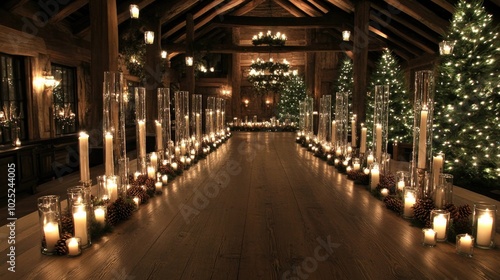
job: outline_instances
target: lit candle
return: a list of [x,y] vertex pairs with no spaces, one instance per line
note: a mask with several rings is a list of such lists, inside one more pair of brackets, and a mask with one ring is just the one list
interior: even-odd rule
[[367,157],[367,164],[369,165],[373,163],[374,159],[373,154],[369,154]]
[[144,158],[146,155],[146,124],[144,120],[139,120],[138,123],[138,131],[139,145],[138,150],[139,148],[139,157]]
[[426,106],[424,106],[421,111],[420,118],[420,132],[419,136],[418,157],[418,168],[425,168],[426,166],[426,153],[427,149],[426,145],[427,131],[427,126],[428,110]]
[[154,175],[156,175],[155,168],[152,166],[148,166],[147,169],[148,178],[155,179],[156,176]]
[[360,163],[354,163],[353,166],[353,170],[355,171],[360,170]]
[[177,145],[174,150],[175,151],[175,155],[177,158],[180,154],[180,149]]
[[400,191],[404,191],[403,190],[405,186],[405,182],[403,181],[398,181],[397,185],[397,189]]
[[478,219],[477,227],[477,231],[476,242],[478,246],[489,247],[491,244],[491,237],[492,233],[493,219],[490,215],[486,214],[482,214]]
[[432,229],[424,229],[424,244],[429,245],[435,245],[436,243],[436,234],[434,230]]
[[58,223],[53,222],[49,222],[44,225],[44,229],[45,239],[47,251],[51,252],[54,251],[55,247],[60,236],[59,235],[59,228]]
[[166,175],[164,175],[160,178],[162,179],[162,182],[165,186],[168,182],[168,176]]
[[136,205],[137,209],[138,207],[139,209],[140,201],[139,197],[134,197],[133,200]]
[[102,225],[104,225],[105,221],[105,211],[103,207],[99,207],[95,209],[94,212],[96,222]]
[[351,166],[347,166],[346,169],[347,172],[351,172],[352,168]]
[[151,163],[151,165],[155,170],[155,172],[158,166],[158,157],[156,153],[152,151],[150,159]]
[[459,239],[459,248],[460,252],[469,253],[472,246],[472,240],[471,236],[466,233],[466,234]]
[[339,146],[336,150],[336,155],[338,156],[342,155],[342,151],[340,147]]
[[88,142],[89,136],[88,134],[84,132],[80,132],[79,139],[79,147],[80,165],[80,169],[81,181],[83,182],[87,182],[90,180],[89,163],[89,157]]
[[366,145],[367,129],[366,127],[362,127],[361,132],[360,149],[360,153],[365,153],[366,151]]
[[444,44],[443,49],[443,54],[446,54],[447,55],[451,53],[451,49],[450,45],[446,44]]
[[105,174],[106,176],[110,176],[114,175],[113,151],[113,136],[110,132],[106,132],[105,135]]
[[171,163],[172,168],[175,170],[177,170],[178,166],[179,165],[175,162]]
[[162,190],[163,183],[158,181],[158,182],[155,183],[155,188],[157,192],[163,191]]
[[140,175],[142,174],[138,171],[137,170],[134,174],[134,180],[137,180],[139,176]]
[[157,120],[155,121],[156,133],[156,139],[157,149],[158,151],[163,150],[163,146],[162,129],[162,123]]
[[378,166],[375,166],[375,167],[371,169],[371,179],[370,184],[371,190],[374,190],[377,186],[379,184],[380,178],[380,174]]
[[380,124],[376,124],[376,158],[377,162],[381,162],[382,146],[382,125]]
[[351,122],[351,146],[353,147],[357,147],[356,138],[356,114],[354,114],[352,119]]
[[186,151],[186,144],[187,143],[183,142],[182,141],[180,149],[180,153],[181,155],[185,155]]
[[437,187],[439,183],[439,177],[441,172],[442,174],[443,162],[443,158],[442,154],[439,154],[433,157],[432,171],[433,175],[433,185],[435,189]]
[[74,227],[75,237],[79,237],[84,245],[88,244],[87,220],[87,213],[86,213],[84,205],[82,205],[76,208],[78,209],[73,213]]
[[433,222],[433,230],[436,231],[438,240],[442,240],[446,238],[447,220],[443,215],[438,215],[434,217]]
[[370,173],[370,170],[367,168],[364,169],[364,174],[367,175]]
[[113,176],[113,177],[107,179],[106,187],[107,187],[110,203],[113,203],[118,197],[117,186],[116,177]]
[[334,147],[335,147],[336,139],[336,121],[334,121],[336,120],[332,121],[331,128],[331,142]]
[[412,217],[413,215],[413,206],[416,202],[416,198],[414,197],[413,193],[407,193],[404,200],[404,216],[407,217]]
[[67,243],[68,251],[68,255],[71,256],[76,256],[80,254],[80,251],[78,239],[73,237],[74,238],[70,238]]
[[441,208],[445,205],[443,205],[444,193],[444,189],[442,188],[438,188],[437,190],[436,188],[435,199],[435,204],[437,208]]

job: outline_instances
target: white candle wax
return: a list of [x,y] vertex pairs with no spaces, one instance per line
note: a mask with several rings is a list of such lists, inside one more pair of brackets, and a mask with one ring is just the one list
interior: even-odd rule
[[404,203],[404,216],[408,217],[412,217],[413,215],[413,208],[412,208],[416,201],[416,198],[412,195],[414,194],[408,194],[405,196]]
[[159,121],[155,121],[156,135],[156,141],[157,149],[158,151],[163,150],[163,146],[162,129],[162,125]]
[[433,173],[433,180],[434,188],[438,186],[439,182],[439,177],[442,172],[443,164],[443,156],[438,154],[438,155],[433,157],[432,171]]
[[104,225],[105,221],[105,212],[103,208],[96,208],[94,211],[95,218],[97,223]]
[[135,203],[137,208],[139,208],[140,202],[139,198],[138,197],[134,197],[133,200]]
[[434,217],[433,222],[433,230],[437,232],[437,239],[441,239],[439,240],[445,239],[446,235],[447,223],[447,219],[442,215],[438,215]]
[[373,163],[374,159],[373,155],[371,154],[370,153],[367,157],[367,164],[369,165]]
[[347,166],[346,169],[347,172],[349,172],[353,169],[352,168],[351,166]]
[[68,244],[67,242],[68,251],[68,255],[73,256],[79,255],[80,253],[79,244],[77,238],[70,238]]
[[105,137],[105,174],[106,176],[110,176],[114,175],[113,151],[113,136],[110,132],[106,132]]
[[469,253],[472,246],[472,239],[470,235],[466,234],[460,238],[459,241],[459,249],[460,251],[465,253]]
[[87,214],[84,207],[83,204],[80,208],[79,206],[77,211],[73,213],[75,237],[79,237],[84,245],[88,244],[88,240],[87,221]]
[[421,110],[420,121],[420,130],[418,148],[418,168],[425,168],[426,166],[426,153],[427,149],[426,145],[427,131],[427,124],[428,112],[427,107],[423,106],[425,107]]
[[353,147],[357,147],[356,137],[356,115],[354,115],[352,120],[351,123],[351,146]]
[[384,198],[385,197],[389,195],[389,190],[387,188],[383,188],[382,190],[381,188],[381,194]]
[[59,234],[59,228],[57,223],[53,222],[49,222],[44,225],[44,229],[45,239],[47,251],[52,252],[55,248],[55,246],[60,237]]
[[162,189],[163,183],[161,182],[157,182],[156,181],[155,186],[156,191],[162,191]]
[[174,161],[171,165],[174,170],[177,170],[178,166],[179,165],[175,162]]
[[166,185],[168,182],[168,176],[167,175],[163,175],[161,178],[162,178],[162,183]]
[[367,133],[367,129],[368,128],[364,127],[361,129],[361,133],[360,148],[360,153],[365,153],[366,151],[366,141]]
[[482,214],[478,219],[477,228],[477,232],[476,241],[477,245],[482,246],[489,247],[491,242],[492,227],[493,223],[493,219],[490,215],[486,214]]
[[177,158],[180,154],[180,149],[177,145],[174,150],[175,151],[175,155]]
[[186,151],[186,145],[183,141],[181,144],[180,151],[181,155],[185,155]]
[[377,162],[381,162],[382,146],[382,125],[380,124],[376,124],[376,158]]
[[158,166],[158,157],[156,153],[154,152],[152,153],[151,154],[150,160],[151,162],[151,166],[156,170]]
[[424,239],[424,243],[430,245],[435,245],[436,241],[435,239],[436,235],[434,230],[430,229],[426,230],[425,229]]
[[155,168],[152,166],[148,166],[147,169],[148,178],[155,179],[156,175]]
[[354,163],[353,166],[353,170],[355,171],[360,170],[360,164],[358,163]]
[[377,186],[379,184],[380,178],[380,173],[378,168],[374,168],[372,169],[371,170],[371,180],[370,182],[371,190],[374,190]]
[[137,170],[134,174],[134,180],[138,180],[137,179],[139,176],[140,175],[142,174],[138,171]]
[[88,134],[84,132],[80,132],[79,141],[79,146],[80,168],[81,181],[86,182],[90,180],[89,161],[89,157],[88,142],[89,136]]
[[364,174],[368,175],[370,172],[371,171],[367,168],[364,169]]
[[146,124],[144,120],[139,120],[138,123],[138,131],[139,145],[138,149],[139,151],[139,157],[144,158],[146,155]]
[[336,121],[332,121],[331,128],[331,141],[332,145],[335,145],[336,141]]
[[437,208],[441,208],[445,205],[443,205],[444,193],[444,189],[440,188],[442,189],[436,189],[435,198],[435,204]]
[[405,186],[405,182],[403,181],[398,181],[397,186],[397,187],[399,191],[403,191],[403,190]]
[[116,180],[109,178],[111,179],[107,179],[106,187],[107,187],[109,199],[112,204],[118,198],[117,185]]

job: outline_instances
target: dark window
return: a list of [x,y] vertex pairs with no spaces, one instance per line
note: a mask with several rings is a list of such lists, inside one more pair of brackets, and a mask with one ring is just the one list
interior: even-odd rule
[[23,57],[9,55],[0,53],[0,73],[1,77],[0,84],[0,111],[0,144],[14,143],[18,137],[21,141],[27,139],[26,126],[26,93],[24,80],[26,80],[24,61]]
[[75,68],[54,64],[51,65],[51,70],[55,80],[59,82],[59,84],[53,88],[53,99],[56,130],[56,135],[72,133],[76,132],[77,95],[76,84],[76,73]]

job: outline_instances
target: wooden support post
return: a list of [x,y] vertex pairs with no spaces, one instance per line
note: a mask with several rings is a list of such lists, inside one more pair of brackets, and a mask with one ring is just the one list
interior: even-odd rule
[[[87,106],[88,110],[85,117],[80,125],[81,128],[87,130],[100,130],[101,128],[96,126],[102,124],[103,96],[102,98],[104,73],[106,71],[118,71],[118,31],[117,16],[116,1],[106,0],[89,0],[90,9],[91,29],[91,80],[92,90],[85,101],[93,106]],[[92,133],[92,137],[102,137],[101,133]]]
[[[241,119],[242,118],[241,105],[241,82],[242,77],[241,62],[241,53],[233,53],[232,55],[230,80],[231,78],[232,96],[231,100],[232,108],[232,117],[237,117]],[[240,28],[232,28],[232,40],[234,44],[239,44],[240,38]]]
[[152,134],[155,130],[155,121],[157,118],[157,88],[162,86],[162,74],[161,70],[162,62],[160,54],[161,50],[161,26],[158,18],[155,17],[151,25],[146,27],[148,31],[153,31],[155,35],[154,42],[153,44],[146,44],[145,76],[144,86],[146,89],[146,114],[147,132]]
[[354,37],[353,38],[353,52],[354,56],[353,61],[354,83],[354,89],[352,101],[353,114],[356,114],[360,123],[365,122],[366,116],[366,109],[367,77],[368,54],[369,36],[369,31],[370,1],[364,0],[355,1]]
[[[194,58],[193,42],[194,40],[194,25],[193,14],[189,13],[186,16],[186,40],[187,46],[186,55],[192,56]],[[185,90],[189,91],[190,96],[194,93],[195,89],[194,64],[191,66],[187,66],[186,64],[186,81]]]

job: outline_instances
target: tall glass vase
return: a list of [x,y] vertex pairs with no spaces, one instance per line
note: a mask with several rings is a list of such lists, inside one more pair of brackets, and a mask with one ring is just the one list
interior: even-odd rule
[[192,135],[196,143],[201,143],[201,128],[202,122],[201,124],[202,110],[202,95],[200,94],[193,94],[192,97],[192,110],[191,114],[192,130]]
[[143,174],[147,174],[146,144],[146,101],[145,103],[146,95],[146,91],[144,87],[136,87],[135,90],[136,116],[136,126],[137,160],[137,171]]
[[377,162],[382,163],[383,154],[387,153],[388,127],[389,100],[389,99],[389,85],[375,85],[374,106],[374,115],[373,140],[375,153],[375,157]]
[[125,129],[126,109],[128,101],[128,93],[124,89],[123,74],[120,72],[104,71],[103,94],[103,133],[105,164],[105,176],[111,176],[117,174],[122,174],[120,183],[124,185],[128,183],[128,165],[119,165],[119,160],[126,158],[126,133]]
[[304,101],[305,103],[305,132],[306,138],[311,139],[312,139],[314,134],[313,125],[313,113],[314,109],[313,104],[313,98],[308,96],[309,97],[306,97]]
[[207,106],[206,111],[207,115],[206,118],[206,134],[210,137],[214,137],[215,131],[215,116],[216,104],[215,97],[207,97]]
[[158,117],[156,125],[157,125],[157,138],[156,149],[161,159],[165,159],[170,160],[169,155],[171,155],[173,151],[173,144],[171,138],[171,127],[170,104],[170,88],[158,88],[157,92],[158,100]]
[[330,130],[331,108],[331,95],[324,95],[320,100],[320,115],[319,119],[318,136],[318,140],[322,143],[329,141]]
[[434,97],[434,76],[432,71],[428,70],[424,70],[416,72],[415,77],[414,119],[413,142],[412,167],[412,186],[416,188],[420,197],[430,197],[433,191],[432,186],[428,179],[429,175],[430,161],[432,157],[432,135],[433,119]]
[[347,155],[348,135],[348,92],[337,92],[336,94],[335,117],[337,134],[336,132],[336,138],[335,151],[340,150],[341,155]]
[[60,197],[55,195],[46,195],[38,198],[38,210],[40,227],[41,237],[41,253],[47,255],[51,255],[55,253],[55,247],[60,237],[61,223],[61,212]]
[[175,107],[175,123],[176,127],[175,144],[179,148],[183,142],[186,146],[186,142],[189,138],[189,93],[186,91],[176,91],[174,95]]
[[226,112],[227,100],[223,99],[221,99],[221,133],[225,134],[226,132]]

